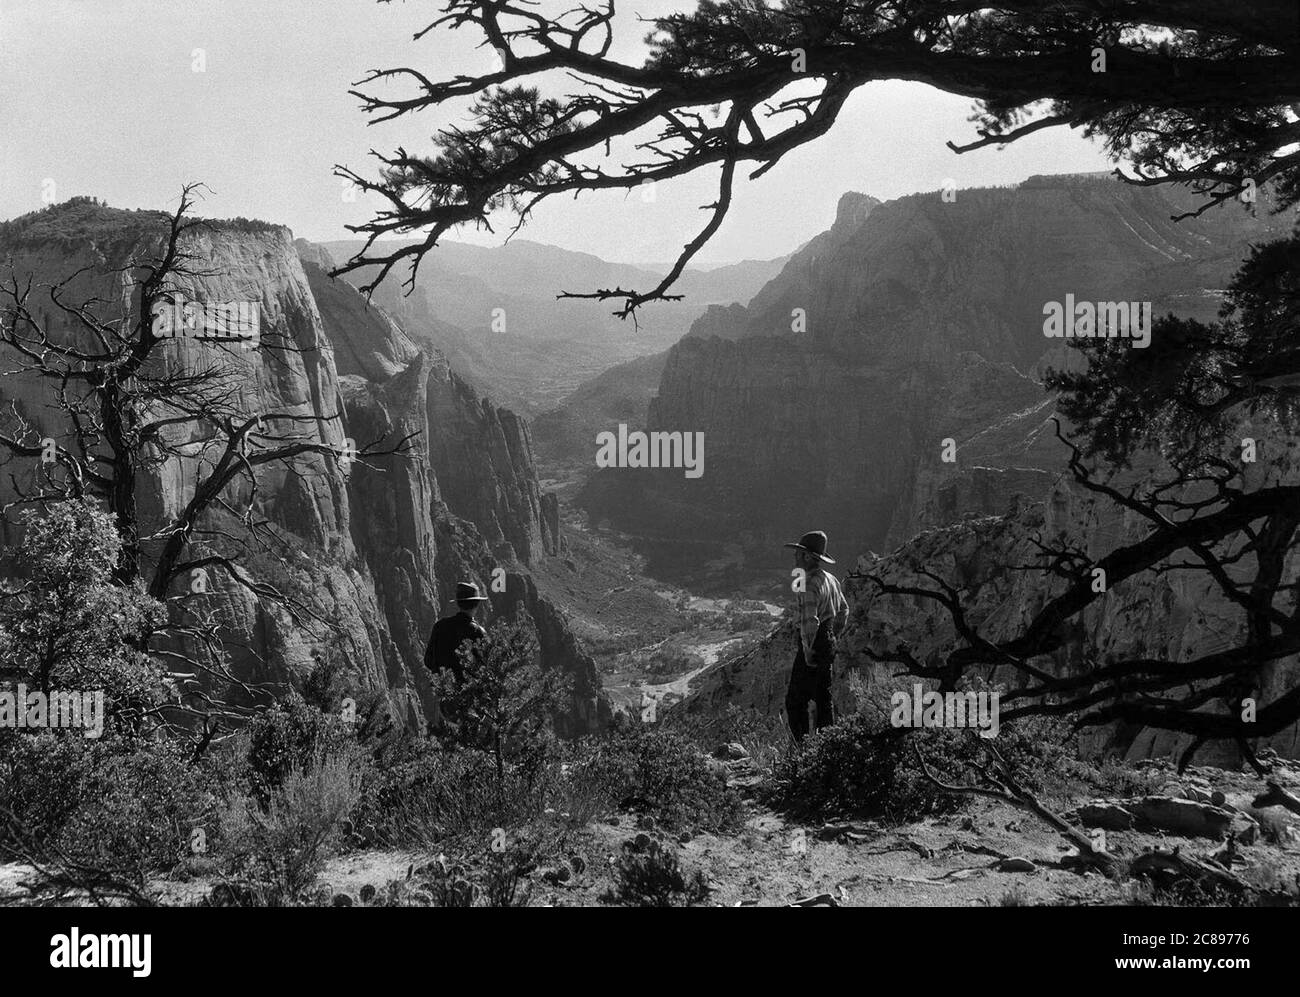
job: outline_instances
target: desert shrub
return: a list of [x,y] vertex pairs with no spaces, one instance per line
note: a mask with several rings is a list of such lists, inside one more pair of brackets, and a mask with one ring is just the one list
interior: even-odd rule
[[619,803],[642,808],[669,829],[719,831],[733,828],[739,821],[739,797],[726,784],[725,776],[709,763],[698,747],[682,734],[669,730],[632,723],[621,725],[600,736],[586,740],[577,747],[569,767],[569,776],[595,787]]
[[1109,798],[1130,798],[1150,795],[1159,791],[1170,776],[1155,768],[1137,768],[1112,755],[1097,760],[1089,759],[1066,758],[1060,763],[1059,772],[1062,778],[1095,794]]
[[[582,778],[580,772],[575,773],[570,763],[560,763],[553,771],[554,777],[549,781],[548,804],[572,826],[585,827],[602,815],[611,811],[621,799],[615,795],[615,787],[596,779]],[[580,749],[570,749],[570,757],[580,754]]]
[[339,835],[341,823],[357,804],[361,791],[361,769],[356,756],[337,754],[318,758],[308,767],[293,765],[261,804],[254,796],[233,795],[228,801],[221,820],[224,853],[228,874],[243,888],[238,895],[255,897],[260,906],[285,906],[302,902]]
[[540,766],[507,766],[503,777],[497,778],[494,758],[490,754],[472,749],[448,752],[422,739],[413,739],[409,747],[389,752],[370,770],[353,823],[364,838],[390,845],[454,850],[481,845],[498,827],[516,832],[529,829],[541,837],[562,838],[567,831],[582,827],[612,807],[615,801],[605,785],[574,777],[559,758]]
[[93,754],[103,752],[104,748],[74,733],[68,736],[52,733],[30,734],[5,729],[0,731],[0,802],[20,822],[33,840],[44,842],[53,840],[80,806],[87,777],[93,766]]
[[925,777],[914,751],[919,746],[930,768],[943,778],[955,775],[954,755],[975,756],[959,748],[958,732],[928,730],[883,737],[880,728],[864,717],[856,716],[812,734],[800,749],[791,750],[778,762],[760,792],[772,804],[800,816],[878,818],[890,823],[904,823],[930,815],[960,810],[966,798],[942,791]]
[[353,726],[337,715],[325,713],[295,695],[286,700],[278,702],[255,719],[244,734],[246,778],[249,791],[265,806],[291,772],[317,766],[321,760],[338,756],[359,754]]
[[525,874],[535,863],[535,858],[530,851],[516,846],[505,850],[489,852],[484,877],[483,896],[486,906],[495,907],[526,906],[531,888]]
[[449,862],[444,856],[424,867],[420,880],[433,899],[433,905],[441,907],[470,907],[474,906],[505,907],[527,906],[530,888],[525,874],[537,864],[528,849],[515,846],[501,851],[489,851],[483,861],[473,863]]
[[[390,731],[376,737],[365,737],[361,717],[354,726],[369,761],[364,771],[362,794],[350,821],[363,840],[387,844],[444,848],[481,844],[495,827],[518,828],[539,820],[566,825],[584,823],[610,806],[610,798],[596,787],[567,776],[562,767],[562,750],[541,730],[524,738],[535,745],[535,752],[517,755],[508,745],[499,758],[493,749],[458,742],[464,730],[441,739],[427,738],[403,731]],[[326,750],[341,750],[340,742],[325,738]],[[321,739],[308,736],[297,739],[306,745],[319,744]]]
[[146,725],[146,717],[164,698],[163,675],[158,663],[139,649],[164,620],[164,607],[139,588],[115,585],[112,575],[123,545],[111,515],[80,502],[68,501],[56,503],[40,516],[30,513],[25,517],[22,544],[6,553],[5,572],[20,575],[0,601],[0,662],[29,688],[46,692],[59,689],[103,693],[105,729],[114,734],[138,736]]
[[426,888],[432,897],[434,906],[454,908],[469,908],[474,906],[478,895],[478,886],[461,873],[460,866],[440,867],[436,864],[424,881]]
[[305,704],[327,714],[338,713],[342,698],[347,696],[351,689],[344,676],[344,661],[338,656],[332,654],[322,659],[318,657],[316,664],[303,681],[299,694]]
[[[950,812],[962,806],[963,798],[942,792],[925,779],[913,754],[913,737],[933,748],[933,731],[882,738],[882,727],[861,713],[811,735],[798,750],[787,752],[761,787],[761,795],[771,804],[800,816],[880,818],[892,823],[904,823],[930,814]],[[940,767],[926,753],[928,762],[936,769]]]
[[167,869],[177,862],[185,850],[192,829],[211,819],[216,804],[199,771],[189,765],[181,746],[170,742],[144,743],[110,739],[100,741],[61,734],[44,733],[37,735],[13,734],[4,738],[0,758],[0,801],[20,820],[33,840],[49,843],[88,859],[117,852],[137,854],[146,868]]
[[693,714],[682,711],[672,711],[664,718],[663,727],[678,731],[688,737],[706,753],[714,753],[720,746],[732,743],[739,743],[759,769],[769,769],[785,753],[790,741],[789,727],[782,715],[768,713],[752,708],[744,709],[729,703],[721,713]]
[[1130,888],[1127,899],[1130,906],[1211,907],[1235,907],[1243,905],[1243,897],[1238,893],[1184,878],[1165,884],[1139,880],[1140,885]]
[[434,741],[404,732],[382,745],[375,754],[375,763],[363,785],[361,797],[354,812],[354,822],[358,828],[367,828],[367,834],[393,845],[408,843],[409,835],[405,825],[406,809],[428,793],[437,793],[447,780],[450,754]]
[[479,750],[445,751],[435,744],[413,745],[407,758],[391,767],[380,767],[373,781],[367,785],[362,808],[358,812],[358,825],[374,828],[381,841],[434,846],[459,836],[479,837],[497,826],[514,826],[540,812],[541,805],[528,781],[510,768],[498,779],[494,756]]
[[701,870],[695,870],[688,875],[682,868],[675,850],[663,847],[658,841],[652,839],[639,848],[631,845],[625,845],[613,868],[613,884],[606,897],[608,901],[628,906],[661,907],[687,907],[702,903],[708,898],[709,890],[707,879]]
[[476,854],[453,860],[442,854],[432,861],[411,870],[405,878],[391,881],[381,890],[374,890],[369,898],[364,887],[360,899],[374,906],[399,907],[528,907],[531,887],[528,875],[537,865],[529,848],[513,846],[499,851],[490,851],[485,855]]
[[216,808],[216,799],[206,786],[199,771],[189,765],[183,746],[168,741],[136,749],[128,754],[111,755],[96,764],[84,784],[82,802],[59,837],[64,848],[72,854],[83,854],[100,863],[128,857],[150,869],[169,870],[190,852],[192,832],[210,827]]
[[1032,906],[1027,897],[1022,885],[1017,883],[1009,890],[1003,892],[999,899],[999,906],[1006,907],[1011,907]]
[[773,805],[803,816],[877,818],[892,823],[905,823],[932,814],[951,812],[966,805],[968,797],[943,791],[926,778],[918,754],[934,774],[950,785],[973,784],[978,780],[974,765],[988,763],[989,745],[995,745],[1012,778],[1029,791],[1040,792],[1064,757],[1067,730],[1060,722],[1034,719],[1000,726],[997,738],[986,740],[970,729],[921,728],[900,730],[891,726],[889,696],[885,690],[872,690],[859,697],[859,712],[808,737],[801,745],[785,752],[759,791]]
[[495,762],[498,779],[505,779],[508,766],[523,771],[542,765],[553,752],[552,720],[560,712],[570,690],[571,678],[557,668],[542,668],[537,639],[530,621],[525,618],[492,629],[484,638],[462,644],[458,651],[463,671],[458,680],[448,668],[435,675],[433,684],[447,715],[441,737],[446,745],[461,748],[478,748],[490,752]]
[[150,876],[173,869],[190,851],[191,836],[196,828],[210,828],[217,803],[198,769],[190,766],[180,745],[111,738],[98,741],[70,735],[14,733],[0,739],[0,806],[9,818],[0,832],[0,855],[42,868],[45,881],[59,893],[125,889],[144,896]]

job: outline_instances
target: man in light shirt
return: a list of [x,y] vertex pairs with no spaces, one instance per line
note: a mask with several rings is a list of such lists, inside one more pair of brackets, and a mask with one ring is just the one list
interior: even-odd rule
[[831,694],[832,666],[835,658],[837,638],[847,624],[848,606],[837,577],[824,570],[823,565],[836,563],[826,555],[827,537],[823,531],[805,533],[798,542],[784,545],[795,550],[794,590],[796,595],[796,632],[798,646],[790,677],[786,700],[786,713],[796,742],[802,741],[809,729],[807,707],[810,700],[816,705],[816,730],[830,725],[834,721]]

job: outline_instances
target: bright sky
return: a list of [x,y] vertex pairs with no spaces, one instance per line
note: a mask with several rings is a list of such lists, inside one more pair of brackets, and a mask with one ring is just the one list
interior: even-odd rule
[[[371,204],[362,196],[349,199],[330,169],[338,162],[372,176],[368,150],[427,152],[432,132],[463,115],[463,107],[369,128],[348,88],[373,67],[411,66],[434,78],[487,69],[491,56],[471,31],[437,31],[414,43],[411,35],[438,15],[440,0],[380,4],[373,0],[0,0],[0,219],[41,208],[46,191],[57,200],[90,194],[118,207],[170,207],[184,181],[203,180],[212,190],[202,209],[206,215],[254,217],[289,225],[296,235],[320,241],[350,237],[343,226],[367,220]],[[1097,147],[1069,131],[1049,130],[1000,151],[992,148],[957,157],[943,142],[971,140],[970,101],[911,83],[882,83],[865,87],[847,104],[831,134],[789,155],[765,177],[739,188],[730,217],[699,259],[710,264],[783,255],[830,225],[839,195],[853,189],[885,199],[939,187],[950,177],[961,187],[1015,183],[1033,174],[1100,170],[1109,166]],[[606,193],[544,204],[520,236],[623,262],[669,261],[706,220],[698,206],[714,200],[713,173],[659,186],[652,204],[638,194]],[[626,29],[613,55],[633,61],[644,31],[630,16],[661,14],[684,5],[680,0],[623,1],[618,7]],[[491,244],[505,237],[467,231],[453,238]]]

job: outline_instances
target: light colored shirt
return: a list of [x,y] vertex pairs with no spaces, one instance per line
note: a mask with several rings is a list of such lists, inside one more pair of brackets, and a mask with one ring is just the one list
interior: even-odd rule
[[830,628],[831,632],[837,635],[846,626],[848,614],[848,604],[837,577],[821,569],[814,569],[806,574],[804,591],[796,594],[796,623],[806,663],[811,663],[811,652],[814,639],[821,623],[828,620],[833,621]]

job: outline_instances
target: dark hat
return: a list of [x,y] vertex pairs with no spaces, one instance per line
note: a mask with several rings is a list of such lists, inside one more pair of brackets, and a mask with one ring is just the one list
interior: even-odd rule
[[826,555],[827,539],[826,533],[821,531],[812,531],[803,535],[797,543],[785,543],[785,547],[808,551],[818,557],[824,562],[834,565],[835,561]]
[[479,594],[479,589],[476,583],[468,582],[457,582],[456,597],[453,601],[457,603],[487,601],[488,597]]

